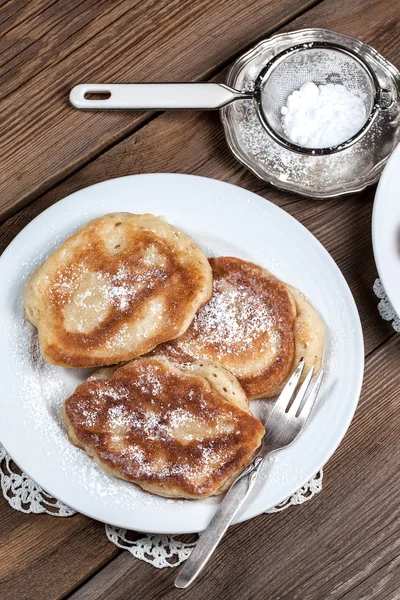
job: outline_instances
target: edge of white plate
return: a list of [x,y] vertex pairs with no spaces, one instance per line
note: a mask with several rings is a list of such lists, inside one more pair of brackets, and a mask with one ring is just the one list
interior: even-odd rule
[[[373,252],[376,265],[379,276],[384,289],[396,313],[400,316],[400,293],[397,294],[393,292],[392,279],[387,270],[387,248],[386,243],[389,243],[388,237],[380,233],[384,227],[381,221],[391,217],[388,214],[386,217],[385,208],[386,204],[390,195],[389,191],[392,184],[393,170],[396,172],[395,165],[398,165],[397,172],[400,170],[400,144],[396,146],[383,171],[375,193],[373,206],[371,228]],[[384,245],[381,245],[383,239]]]

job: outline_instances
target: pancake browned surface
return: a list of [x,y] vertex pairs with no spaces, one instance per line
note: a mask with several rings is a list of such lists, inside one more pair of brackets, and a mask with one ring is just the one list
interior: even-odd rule
[[255,264],[231,257],[210,258],[214,279],[212,299],[198,311],[191,326],[182,337],[159,347],[156,351],[162,353],[180,363],[201,359],[207,359],[213,362],[219,362],[237,377],[249,398],[265,397],[285,379],[292,368],[295,350],[295,341],[294,328],[296,313],[295,303],[284,284],[271,274]]
[[136,359],[122,367],[109,370],[103,369],[96,378],[81,384],[64,404],[63,415],[71,442],[82,448],[112,475],[136,483],[147,491],[167,497],[184,498],[200,498],[221,493],[229,486],[240,471],[250,462],[261,442],[265,428],[249,412],[245,395],[237,381],[221,367],[203,361],[179,368],[164,357],[148,357]]
[[59,366],[76,367],[102,366],[129,360],[149,351],[158,344],[179,336],[187,330],[197,309],[210,298],[212,290],[212,273],[206,257],[193,240],[167,223],[165,219],[146,214],[115,213],[106,215],[90,222],[58,248],[32,276],[26,287],[24,303],[26,318],[38,328],[40,345],[44,356],[48,361]]

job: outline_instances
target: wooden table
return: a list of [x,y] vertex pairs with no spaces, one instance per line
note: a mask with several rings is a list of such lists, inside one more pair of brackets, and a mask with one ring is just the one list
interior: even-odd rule
[[361,317],[365,336],[366,368],[362,397],[352,425],[334,456],[325,467],[324,491],[309,503],[274,515],[264,515],[230,529],[205,574],[189,592],[174,589],[175,569],[157,570],[119,550],[105,538],[103,525],[80,515],[65,519],[20,514],[0,498],[0,598],[4,600],[45,600],[67,598],[74,600],[113,600],[170,598],[264,600],[392,600],[400,598],[399,518],[400,514],[399,444],[400,410],[400,337],[379,317],[372,287],[377,275],[372,252],[370,227],[374,188],[349,198],[318,202],[277,191],[255,178],[231,156],[216,113],[78,112],[68,104],[68,90],[78,82],[183,81],[224,80],[224,71],[235,58],[259,40],[277,32],[309,27],[324,27],[360,38],[374,47],[400,68],[400,0],[131,0],[7,0],[0,3],[0,103],[1,125],[0,148],[0,250],[36,215],[71,192],[108,178],[137,173],[166,171],[198,174],[227,181],[258,193],[285,209],[312,231],[334,257],[352,289]]

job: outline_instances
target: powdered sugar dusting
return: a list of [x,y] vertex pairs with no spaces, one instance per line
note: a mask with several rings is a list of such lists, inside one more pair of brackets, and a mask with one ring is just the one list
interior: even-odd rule
[[[102,319],[110,308],[115,308],[122,312],[127,311],[140,292],[145,289],[151,290],[161,282],[166,280],[167,276],[166,272],[159,268],[146,266],[145,270],[128,268],[124,265],[119,266],[115,273],[92,272],[82,262],[71,266],[67,266],[57,272],[54,281],[49,282],[49,293],[50,301],[57,304],[61,301],[65,306],[64,310],[78,308],[80,313],[95,312]],[[77,331],[84,331],[85,319],[81,319],[76,326]]]
[[112,284],[110,288],[104,289],[104,294],[105,298],[122,311],[128,310],[131,302],[142,289],[152,290],[160,281],[165,281],[167,276],[165,272],[157,267],[147,268],[145,271],[132,273],[132,270],[122,265],[112,277]]
[[215,346],[218,350],[218,356],[222,358],[228,354],[236,354],[251,349],[256,339],[267,334],[266,339],[263,344],[268,346],[270,352],[276,351],[276,346],[279,341],[279,337],[276,331],[275,319],[271,309],[258,297],[251,294],[249,289],[242,285],[232,286],[222,279],[214,283],[214,288],[211,300],[203,307],[198,312],[189,331],[189,340],[192,335],[199,345]]
[[137,370],[138,374],[136,379],[133,385],[139,389],[142,394],[149,394],[155,399],[164,389],[162,382],[159,375],[158,368],[149,366],[147,368],[143,367],[139,367]]

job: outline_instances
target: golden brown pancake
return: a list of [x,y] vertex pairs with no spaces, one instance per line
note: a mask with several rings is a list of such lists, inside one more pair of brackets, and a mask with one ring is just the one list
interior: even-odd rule
[[87,367],[108,365],[128,360],[148,352],[158,344],[182,335],[190,324],[198,308],[210,298],[212,290],[212,273],[206,257],[193,240],[167,223],[165,219],[146,214],[113,213],[91,221],[57,249],[31,277],[26,287],[24,305],[26,318],[38,328],[40,346],[44,357],[53,364],[66,367]]
[[204,361],[179,368],[164,357],[148,357],[136,359],[118,369],[102,369],[92,380],[79,385],[74,393],[64,402],[63,415],[71,442],[85,450],[105,470],[116,477],[136,483],[146,491],[171,498],[201,498],[221,493],[227,489],[237,475],[252,459],[264,436],[264,426],[250,414],[244,393],[237,381],[221,367],[214,366]]
[[[310,369],[313,367],[316,374],[321,368],[322,362],[324,335],[324,325],[319,315],[304,295],[295,288],[286,283],[285,285],[294,300],[296,307],[296,315],[294,327],[295,343],[295,354],[293,364],[289,376],[290,376],[297,366],[300,360],[303,359],[305,364],[300,383],[305,379]],[[280,385],[273,389],[268,394],[268,398],[279,395],[287,381],[288,377]]]
[[164,354],[180,364],[206,358],[214,363],[218,362],[236,376],[249,398],[267,397],[269,393],[282,383],[289,374],[293,364],[295,353],[295,328],[296,307],[292,297],[283,283],[271,274],[255,264],[231,257],[210,258],[214,278],[213,293],[210,301],[198,311],[190,327],[183,336],[156,349],[157,353]]

